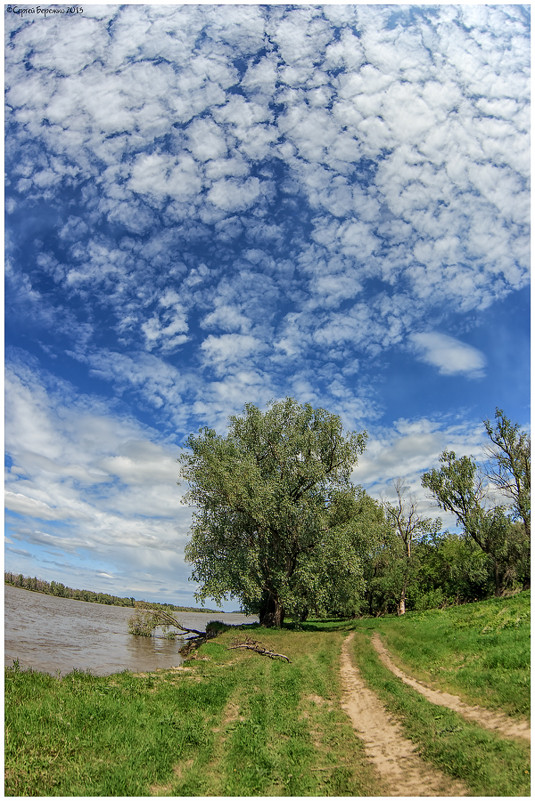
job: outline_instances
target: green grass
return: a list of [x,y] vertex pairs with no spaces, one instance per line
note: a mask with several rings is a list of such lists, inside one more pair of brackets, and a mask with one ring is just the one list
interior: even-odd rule
[[407,737],[415,742],[422,757],[435,765],[445,773],[463,781],[474,796],[530,796],[530,744],[519,741],[507,740],[466,721],[457,713],[430,703],[387,670],[379,660],[370,640],[370,632],[358,631],[355,641],[355,660],[367,683],[377,694],[388,708],[400,721]]
[[419,613],[411,612],[400,618],[388,618],[363,621],[358,625],[368,630],[373,629],[379,631],[397,663],[414,677],[429,681],[436,687],[460,695],[464,700],[494,709],[499,709],[513,716],[529,718],[530,708],[530,592],[523,592],[509,598],[498,598],[476,603]]
[[6,670],[5,691],[6,740],[5,753],[5,791],[7,796],[83,796],[214,795],[251,796],[258,795],[337,796],[380,795],[382,790],[339,703],[339,652],[342,639],[339,633],[275,632],[256,628],[253,635],[271,649],[288,654],[292,664],[246,652],[226,650],[236,632],[226,632],[217,640],[206,644],[185,671],[160,671],[144,675],[125,673],[103,678],[76,672],[62,678],[14,669]]
[[[166,670],[145,674],[120,673],[105,678],[77,672],[62,678],[11,668],[5,673],[5,795],[10,796],[378,796],[388,792],[364,756],[364,750],[340,704],[340,646],[349,631],[356,629],[355,657],[366,680],[399,720],[424,757],[448,774],[463,780],[475,796],[529,796],[529,745],[499,737],[428,701],[397,679],[380,663],[370,642],[371,632],[379,630],[396,659],[408,672],[463,696],[467,700],[521,716],[529,710],[529,592],[514,597],[394,618],[352,621],[314,621],[280,631],[251,627],[244,631],[229,630],[204,645],[182,670]],[[292,663],[269,659],[249,651],[227,650],[234,637],[250,634],[271,650],[288,655]]]

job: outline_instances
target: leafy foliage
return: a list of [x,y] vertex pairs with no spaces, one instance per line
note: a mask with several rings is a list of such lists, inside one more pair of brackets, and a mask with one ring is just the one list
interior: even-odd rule
[[529,587],[530,539],[530,462],[529,439],[526,434],[520,432],[518,424],[512,424],[500,409],[496,409],[496,425],[494,429],[488,420],[483,422],[493,445],[489,451],[491,459],[487,474],[493,484],[513,502],[512,506],[489,506],[483,477],[474,460],[466,455],[458,459],[453,451],[446,451],[440,456],[441,467],[424,474],[422,478],[422,486],[429,488],[442,508],[454,513],[464,530],[465,536],[472,539],[487,557],[492,567],[495,593],[499,594],[519,580],[525,588]]
[[[208,625],[205,632],[187,627],[168,612],[160,608],[161,609],[137,609],[135,613],[129,620],[129,630],[131,634],[138,636],[143,636],[147,637],[152,635],[156,629],[161,629],[166,637],[172,637],[176,636],[178,631],[179,635],[192,634],[204,640],[208,632]],[[215,636],[213,628],[208,636]],[[176,631],[169,631],[173,629]]]
[[487,434],[492,444],[489,448],[489,454],[491,458],[490,468],[487,474],[493,484],[507,496],[513,500],[513,519],[522,521],[528,540],[530,536],[530,459],[531,447],[530,438],[525,432],[521,432],[518,424],[514,424],[505,416],[503,410],[496,408],[495,417],[496,422],[494,427],[488,419],[484,421]]
[[366,532],[358,522],[363,510],[364,492],[351,484],[350,474],[365,446],[366,433],[343,433],[340,417],[289,399],[271,405],[264,414],[252,404],[246,404],[243,417],[231,417],[228,434],[222,437],[207,427],[187,440],[188,450],[181,455],[182,475],[190,484],[186,500],[197,507],[193,520],[192,535],[185,554],[194,565],[193,578],[202,584],[197,598],[213,597],[218,601],[228,595],[238,597],[247,612],[259,612],[261,623],[280,626],[286,612],[301,615],[310,604],[325,604],[334,596],[356,595],[362,587],[362,554],[365,549]]
[[[182,475],[190,484],[186,500],[197,507],[186,555],[194,567],[192,578],[201,583],[197,598],[236,596],[246,611],[259,614],[264,625],[281,625],[286,613],[305,621],[310,614],[352,616],[364,611],[374,615],[464,602],[529,585],[530,523],[529,493],[530,479],[529,438],[497,408],[495,425],[484,421],[491,444],[486,472],[469,455],[458,458],[452,450],[442,453],[439,466],[423,475],[421,484],[431,490],[441,508],[455,514],[464,533],[440,533],[441,520],[423,517],[399,478],[396,486],[397,502],[378,505],[362,488],[351,485],[350,474],[366,443],[366,434],[344,433],[338,416],[288,399],[271,405],[265,413],[247,403],[242,417],[232,417],[225,437],[205,428],[188,440],[189,451],[182,453]],[[488,483],[506,496],[503,505],[493,505]]]

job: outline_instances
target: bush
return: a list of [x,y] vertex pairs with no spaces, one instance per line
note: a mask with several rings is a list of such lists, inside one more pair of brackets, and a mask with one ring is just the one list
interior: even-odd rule
[[232,627],[220,621],[210,621],[206,626],[206,634],[209,636],[214,636],[227,630]]
[[431,609],[440,608],[448,603],[448,599],[444,594],[441,588],[436,588],[424,593],[415,599],[414,608],[417,611],[423,611]]

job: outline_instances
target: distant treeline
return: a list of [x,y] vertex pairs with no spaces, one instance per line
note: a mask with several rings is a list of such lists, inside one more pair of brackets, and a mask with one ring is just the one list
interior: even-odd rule
[[74,589],[66,586],[60,582],[53,581],[49,582],[33,577],[28,577],[10,572],[4,572],[5,583],[28,590],[70,599],[116,606],[139,608],[162,608],[185,612],[196,612],[200,611],[213,612],[217,610],[178,606],[167,603],[156,603],[136,600],[132,597],[120,597],[104,593],[100,593],[83,589]]

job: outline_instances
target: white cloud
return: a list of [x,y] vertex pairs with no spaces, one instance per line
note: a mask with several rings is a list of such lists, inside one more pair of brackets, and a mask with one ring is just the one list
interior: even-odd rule
[[239,181],[235,179],[222,179],[215,181],[208,193],[208,200],[215,206],[226,212],[232,212],[246,209],[253,205],[258,198],[261,192],[261,184],[258,178],[254,177],[243,181]]
[[264,348],[263,343],[258,339],[248,334],[224,334],[220,336],[209,335],[201,345],[201,349],[209,363],[218,366],[225,364],[240,362],[251,357]]
[[74,357],[88,363],[92,375],[108,381],[113,382],[116,394],[133,392],[138,393],[144,403],[149,403],[153,408],[162,410],[167,418],[183,431],[189,416],[189,408],[185,398],[201,389],[200,377],[193,371],[181,371],[161,357],[143,352],[128,354],[103,349],[84,353],[73,353]]
[[230,158],[228,159],[215,159],[207,162],[205,166],[205,171],[206,177],[212,181],[230,176],[239,177],[248,175],[250,167],[246,161],[242,158]]
[[214,122],[206,119],[197,119],[189,125],[186,132],[189,140],[189,148],[195,159],[205,162],[214,159],[222,158],[226,155],[228,148],[220,129]]
[[236,306],[224,303],[218,303],[214,311],[207,315],[202,322],[202,326],[206,328],[218,328],[225,331],[234,331],[238,330],[241,334],[247,332],[251,327],[251,320]]
[[187,153],[177,159],[154,153],[154,154],[139,156],[134,164],[128,186],[135,192],[156,197],[161,196],[167,196],[180,200],[193,200],[198,194],[202,186],[202,180],[197,162]]
[[[262,105],[254,101],[248,100],[242,96],[235,95],[231,95],[223,106],[217,107],[213,113],[214,118],[219,122],[224,122],[236,127],[231,129],[235,133],[241,129],[248,128],[262,122],[270,121],[273,117],[273,113],[269,109],[267,103]],[[200,121],[196,130],[203,134]],[[217,131],[217,127],[212,122],[212,128]]]
[[154,315],[141,326],[146,342],[146,346],[149,351],[159,346],[163,352],[171,352],[189,340],[187,333],[189,329],[186,311],[180,302],[176,294],[168,291],[160,303],[166,311]]
[[412,333],[409,338],[420,358],[427,363],[438,368],[441,374],[446,375],[464,374],[475,379],[483,376],[486,363],[485,357],[479,350],[452,337],[436,332]]
[[[6,507],[24,520],[23,524],[7,517],[14,536],[44,548],[46,553],[92,554],[94,558],[103,558],[123,569],[122,558],[129,550],[128,561],[140,570],[146,562],[148,548],[175,552],[179,559],[189,523],[189,511],[179,505],[183,490],[176,487],[179,470],[177,462],[178,448],[132,420],[112,415],[98,399],[89,397],[73,397],[69,385],[56,386],[55,390],[47,389],[38,374],[20,365],[7,371],[6,450],[12,463],[6,474]],[[42,531],[43,522],[49,525]],[[68,522],[68,530],[61,526]],[[19,531],[22,524],[24,535]]]
[[67,511],[55,509],[38,499],[29,497],[22,493],[18,493],[7,491],[5,493],[5,508],[20,515],[29,516],[41,520],[57,520],[65,517]]
[[392,429],[371,431],[366,449],[352,475],[352,480],[365,487],[370,494],[379,501],[395,499],[394,481],[402,478],[412,496],[417,502],[422,513],[431,517],[441,517],[445,526],[457,525],[454,517],[440,510],[435,500],[421,484],[421,477],[423,473],[438,466],[441,453],[446,450],[453,451],[459,456],[472,456],[478,461],[484,458],[486,437],[481,421],[439,420],[423,418],[412,420],[397,419]]
[[264,56],[257,63],[249,65],[242,82],[245,89],[255,92],[260,92],[268,97],[272,96],[274,92],[277,80],[277,64],[275,59]]
[[[173,214],[187,223],[195,203],[205,221],[224,225],[226,215],[249,213],[273,189],[250,175],[253,165],[272,155],[275,146],[310,205],[323,211],[312,232],[317,238],[332,225],[332,220],[355,211],[341,244],[354,255],[361,246],[363,259],[373,250],[379,229],[385,250],[409,268],[415,258],[434,268],[436,280],[430,281],[421,269],[408,274],[416,297],[440,305],[445,285],[452,304],[463,310],[487,304],[497,295],[526,285],[528,278],[528,208],[526,185],[529,169],[527,73],[529,64],[521,16],[513,7],[500,8],[492,15],[481,9],[471,16],[469,29],[456,24],[468,16],[463,8],[442,7],[407,26],[397,21],[393,9],[379,7],[271,9],[228,7],[172,7],[164,17],[157,7],[108,9],[112,34],[107,34],[103,11],[93,18],[73,19],[68,36],[57,20],[47,20],[47,30],[54,30],[54,50],[34,26],[10,19],[16,45],[8,50],[7,99],[33,142],[40,139],[68,162],[29,172],[22,180],[40,192],[55,185],[73,164],[96,177],[101,195],[111,198],[100,210],[136,233],[154,228],[155,218],[130,197],[133,190],[160,211],[166,198],[174,198]],[[353,178],[363,156],[375,161],[375,170],[360,193]],[[85,70],[57,72],[63,53],[84,63]],[[235,47],[243,52],[247,67],[242,81],[232,63]],[[98,174],[91,152],[108,161],[112,171]],[[477,233],[481,225],[493,234],[492,247],[485,247]],[[40,73],[24,70],[24,58],[39,59]],[[255,49],[269,35],[271,49],[257,60]],[[392,235],[401,222],[413,229],[394,243]],[[163,152],[157,138],[172,135],[172,152]],[[444,268],[456,263],[456,281],[445,280]],[[276,116],[269,104],[274,98],[287,109]],[[377,226],[366,235],[356,234],[363,222]],[[70,55],[72,36],[85,44]],[[499,32],[499,38],[490,39],[486,25]],[[175,122],[188,123],[184,132],[173,129]],[[118,200],[118,176],[126,173]],[[205,179],[209,206],[205,205],[202,190]],[[386,224],[385,210],[398,219]],[[492,209],[497,220],[487,224]],[[343,70],[333,78],[327,70]]]

